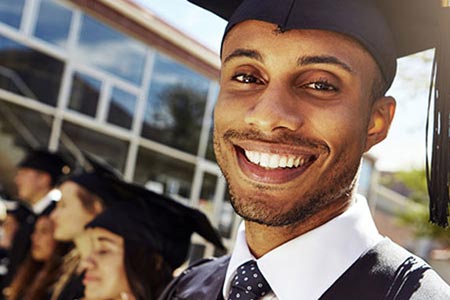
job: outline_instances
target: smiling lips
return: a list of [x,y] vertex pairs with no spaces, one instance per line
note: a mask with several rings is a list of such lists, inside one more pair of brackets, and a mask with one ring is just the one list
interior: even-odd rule
[[305,156],[283,155],[275,154],[259,152],[255,151],[244,150],[245,155],[248,160],[254,164],[258,165],[262,167],[270,169],[283,168],[295,168],[303,166],[306,163],[310,161],[313,156]]
[[252,150],[248,150],[235,146],[239,165],[244,174],[252,180],[262,183],[273,184],[282,184],[290,181],[304,173],[307,168],[316,160],[318,156],[311,154],[280,154],[264,152]]

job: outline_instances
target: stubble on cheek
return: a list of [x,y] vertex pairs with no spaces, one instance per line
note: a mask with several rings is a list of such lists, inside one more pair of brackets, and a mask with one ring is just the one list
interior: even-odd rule
[[240,179],[235,176],[231,176],[228,171],[231,166],[231,162],[227,160],[232,158],[233,153],[227,153],[226,144],[223,137],[219,137],[217,131],[214,131],[214,148],[217,161],[228,184],[231,198],[231,203],[235,211],[239,215],[245,220],[269,226],[285,226],[297,224],[304,222],[313,216],[333,205],[340,205],[339,201],[344,201],[350,198],[355,187],[356,175],[359,169],[360,161],[356,159],[350,160],[350,154],[343,152],[340,157],[334,158],[335,166],[326,173],[321,175],[315,186],[307,187],[302,187],[298,193],[294,190],[289,191],[291,194],[289,199],[277,197],[277,193],[286,193],[287,191],[272,189],[264,185],[252,184],[247,183],[243,188],[242,183],[246,179]]

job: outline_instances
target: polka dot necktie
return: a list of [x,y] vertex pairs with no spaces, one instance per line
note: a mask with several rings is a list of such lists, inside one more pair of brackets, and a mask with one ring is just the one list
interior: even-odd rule
[[245,263],[238,267],[235,277],[232,279],[230,292],[229,293],[228,300],[255,300],[259,299],[268,293],[271,289],[269,285],[258,268],[255,261],[252,260]]

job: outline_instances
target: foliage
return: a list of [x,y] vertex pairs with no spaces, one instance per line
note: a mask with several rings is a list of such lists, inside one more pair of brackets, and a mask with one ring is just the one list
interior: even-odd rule
[[399,219],[402,224],[412,227],[416,236],[419,237],[429,237],[437,240],[445,245],[450,247],[450,230],[442,228],[429,222],[428,195],[425,170],[420,170],[415,169],[408,171],[401,171],[383,177],[382,184],[402,194],[412,200],[412,201],[407,209],[399,214]]
[[428,237],[436,240],[440,242],[445,246],[450,247],[450,232],[449,228],[445,229],[429,222],[429,210],[427,204],[423,203],[418,204],[413,204],[406,210],[399,214],[399,219],[402,224],[412,227],[414,231],[416,237]]

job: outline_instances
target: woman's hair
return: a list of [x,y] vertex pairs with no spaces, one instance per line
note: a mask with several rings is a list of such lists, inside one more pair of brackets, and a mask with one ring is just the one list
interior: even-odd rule
[[161,255],[144,246],[125,240],[124,245],[124,263],[127,280],[134,297],[138,300],[154,300],[160,295],[166,286],[173,278],[172,274],[173,270],[165,261]]
[[73,276],[77,275],[78,268],[81,258],[78,250],[75,246],[71,251],[64,256],[61,267],[61,272],[59,278],[55,284],[51,299],[54,300],[58,299],[62,292]]
[[[56,283],[54,291],[51,298],[53,300],[59,298],[65,287],[73,276],[77,274],[80,261],[80,255],[78,250],[75,248],[64,257],[60,277]],[[104,208],[104,203],[102,199],[98,196],[96,194],[92,193],[81,185],[75,182],[73,182],[77,185],[76,194],[80,201],[84,209],[88,212],[93,214],[97,213],[95,207],[95,203],[100,203]]]
[[44,262],[36,261],[30,254],[19,268],[8,290],[7,300],[39,300],[46,299],[51,292],[54,284],[60,275],[60,269],[62,262],[62,257],[66,254],[70,247],[70,244],[66,243],[58,242],[54,251],[49,260]]
[[76,193],[81,202],[84,209],[90,213],[96,213],[95,207],[95,203],[100,203],[104,208],[104,203],[102,199],[98,196],[96,194],[92,193],[88,190],[79,184],[77,183],[77,188]]

